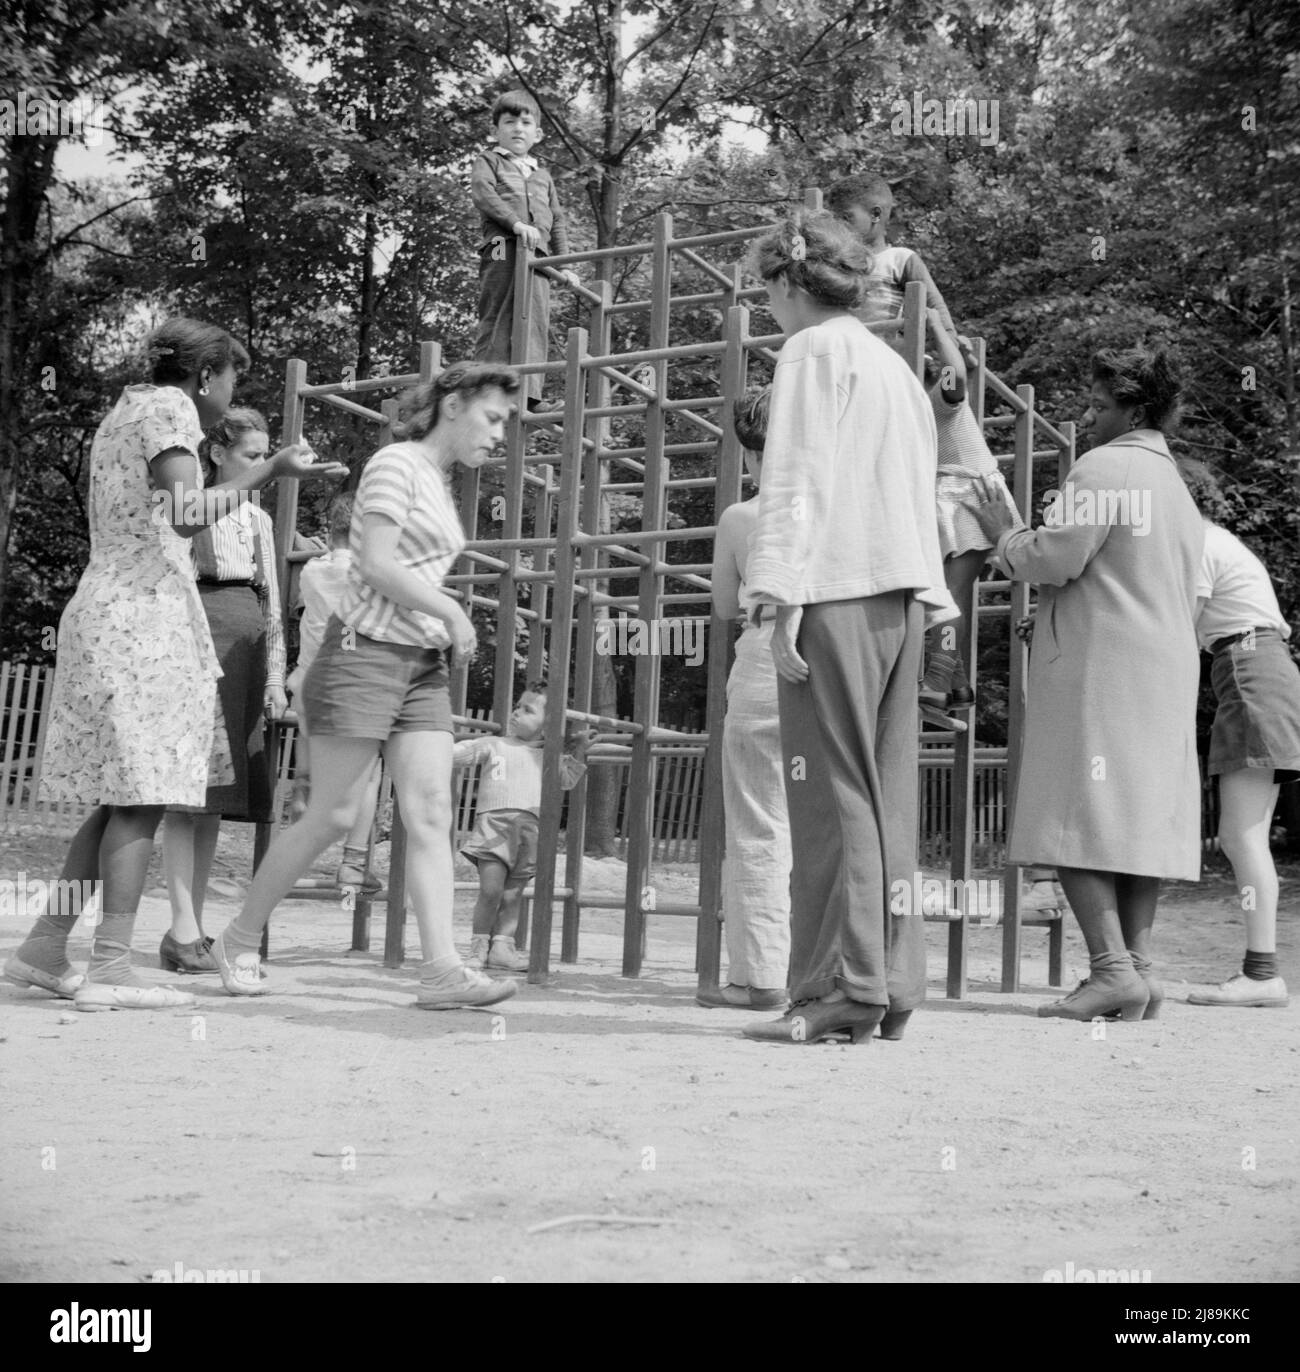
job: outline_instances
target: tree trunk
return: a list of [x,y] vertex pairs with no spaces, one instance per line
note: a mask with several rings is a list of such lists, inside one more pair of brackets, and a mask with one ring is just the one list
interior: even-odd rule
[[38,336],[36,276],[36,236],[52,180],[58,137],[12,133],[6,140],[6,194],[0,230],[0,622],[3,622],[9,570],[10,537],[23,470],[24,397],[28,355],[32,341]]

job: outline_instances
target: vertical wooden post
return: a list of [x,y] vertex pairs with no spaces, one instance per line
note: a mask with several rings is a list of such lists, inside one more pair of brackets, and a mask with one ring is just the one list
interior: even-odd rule
[[[703,796],[700,837],[700,916],[697,927],[696,960],[699,988],[717,987],[720,979],[722,924],[727,912],[722,908],[722,871],[725,858],[725,814],[722,791],[722,755],[726,705],[726,685],[734,657],[734,625],[716,615],[710,607],[706,708],[706,729],[709,740],[704,757]],[[715,489],[714,524],[718,523],[725,509],[740,500],[743,463],[740,444],[734,430],[733,405],[745,392],[748,356],[745,341],[749,335],[749,310],[737,304],[726,311],[720,390],[723,400],[721,419],[723,430]]]
[[557,686],[547,696],[545,742],[543,752],[543,789],[539,829],[539,863],[534,885],[533,933],[528,982],[542,984],[548,978],[555,884],[555,865],[563,797],[559,769],[565,734],[565,688],[570,676],[574,616],[576,553],[574,537],[578,530],[579,479],[582,465],[583,360],[587,355],[587,331],[573,328],[569,334],[566,360],[564,437],[556,541],[555,580],[548,659],[548,679]]
[[[963,883],[955,889],[966,891],[973,874],[973,842],[975,791],[976,710],[971,709],[967,733],[955,735],[951,778],[950,877]],[[963,617],[956,625],[943,627],[955,631],[955,646],[964,663],[972,690],[978,691],[979,613],[981,583],[977,579],[967,603],[959,606]],[[948,930],[948,963],[946,992],[949,998],[964,999],[968,988],[968,966],[969,907],[964,904],[962,920],[950,922]],[[972,376],[967,377],[967,397],[982,434],[985,405],[983,386],[985,371],[983,338],[974,341],[976,361]]]
[[[1064,978],[1063,959],[1063,941],[1065,914],[1062,910],[1060,918],[1049,926],[1049,986],[1062,987]],[[1058,426],[1067,444],[1061,451],[1058,463],[1058,483],[1063,482],[1074,464],[1077,454],[1077,440],[1076,425],[1074,421],[1064,421]]]
[[[1014,581],[1010,593],[1009,626],[1010,679],[1008,697],[1007,822],[1008,838],[1013,824],[1023,742],[1028,650],[1015,634],[1015,623],[1028,613],[1029,589],[1027,582]],[[1025,406],[1024,411],[1016,415],[1013,491],[1017,506],[1027,525],[1032,522],[1034,423],[1034,387],[1020,384],[1016,394]],[[1018,991],[1020,982],[1021,927],[1020,888],[1021,867],[1007,863],[1004,867],[1004,907],[1001,988],[1004,992]]]
[[[634,737],[628,786],[629,834],[623,958],[623,976],[640,976],[646,937],[646,911],[654,896],[649,880],[654,804],[654,759],[651,749],[651,730],[658,722],[659,656],[648,651],[635,659],[633,716],[644,731]],[[663,531],[666,521],[665,412],[661,403],[667,394],[668,366],[662,358],[653,364],[655,396],[647,402],[642,513],[642,531]],[[664,213],[656,217],[653,239],[649,349],[663,349],[668,342],[671,283],[670,252],[673,219]],[[657,566],[665,551],[662,542],[640,544],[648,560],[639,573],[638,612],[648,636],[657,636],[664,580]]]
[[[589,369],[583,389],[582,431],[590,444],[584,451],[578,527],[588,533],[599,533],[605,466],[601,451],[607,444],[610,422],[607,417],[587,419],[585,410],[608,406],[612,389],[607,375],[602,369]],[[572,894],[564,898],[560,958],[563,963],[578,961],[582,873],[585,842],[587,785],[585,776],[569,794],[566,834],[565,885]],[[577,626],[573,700],[576,709],[591,711],[595,663],[597,612],[595,602],[600,582],[587,578],[583,583],[586,593],[576,607]],[[595,284],[601,302],[591,309],[589,317],[597,356],[608,356],[611,345],[609,306],[612,302],[612,286],[602,279]],[[579,565],[584,569],[595,569],[607,555],[600,549],[586,544],[579,552]],[[568,683],[556,682],[556,689],[564,693]]]

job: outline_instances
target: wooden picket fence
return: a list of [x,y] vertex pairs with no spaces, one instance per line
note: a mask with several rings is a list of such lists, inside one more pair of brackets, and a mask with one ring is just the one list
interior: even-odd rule
[[[39,770],[48,701],[54,674],[52,667],[7,662],[0,665],[0,829],[20,824],[35,825],[59,832],[73,832],[84,818],[87,807],[77,803],[52,804],[39,795]],[[653,860],[660,862],[690,862],[698,859],[700,809],[703,787],[703,745],[696,755],[665,756],[658,759]],[[296,730],[291,723],[279,730],[275,814],[285,817],[293,780]],[[458,842],[468,836],[474,825],[477,768],[461,773],[455,809]],[[623,831],[627,808],[626,763],[611,763],[624,773],[618,812],[618,844],[620,856],[626,852],[627,838]],[[489,711],[473,708],[465,713],[470,720],[487,720]],[[386,806],[392,794],[386,777],[380,805]]]
[[[79,826],[87,807],[76,803],[52,804],[39,796],[39,769],[53,668],[8,662],[0,664],[0,828],[28,823],[67,833]],[[698,861],[705,747],[686,745],[656,758],[653,861],[686,863]],[[1007,822],[1006,749],[976,749],[973,857],[977,867],[998,868],[1004,860]],[[953,758],[950,748],[922,750],[919,780],[919,853],[924,864],[943,867],[950,858]],[[276,812],[283,817],[292,786],[295,729],[290,724],[280,731]],[[458,840],[469,834],[475,820],[476,768],[461,775],[455,810]],[[619,856],[627,853],[627,763],[611,763],[623,772],[616,827]],[[1208,783],[1202,791],[1203,834],[1211,836],[1217,832],[1217,795]],[[487,710],[468,710],[470,720],[487,720]],[[1207,853],[1213,846],[1212,838],[1205,839]],[[390,795],[385,781],[384,804]]]

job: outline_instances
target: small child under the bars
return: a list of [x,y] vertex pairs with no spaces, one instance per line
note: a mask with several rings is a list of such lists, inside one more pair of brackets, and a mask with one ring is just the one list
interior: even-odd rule
[[[465,963],[469,968],[520,972],[528,968],[528,956],[516,946],[522,932],[521,892],[536,873],[539,811],[542,797],[544,729],[548,685],[541,679],[528,683],[510,715],[505,736],[487,735],[457,743],[453,751],[454,769],[481,762],[474,829],[460,853],[478,867],[480,891],[474,912],[470,954]],[[595,732],[576,722],[567,732],[560,767],[562,787],[569,791],[586,772],[585,756]]]
[[[925,383],[935,415],[938,453],[936,508],[946,586],[964,616],[969,613],[973,588],[992,551],[992,544],[970,510],[980,501],[978,482],[996,491],[1014,516],[1014,528],[1025,527],[967,398],[967,371],[957,342],[944,325],[942,313],[933,306],[926,311],[936,353],[925,355]],[[920,691],[921,714],[932,722],[966,731],[964,724],[945,715],[945,710],[969,710],[975,699],[957,645],[955,625],[938,625],[927,633],[924,675]]]

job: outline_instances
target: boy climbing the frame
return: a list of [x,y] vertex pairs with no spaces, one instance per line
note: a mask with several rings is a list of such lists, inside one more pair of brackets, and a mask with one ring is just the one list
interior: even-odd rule
[[[491,113],[495,146],[477,156],[471,174],[471,195],[481,217],[478,323],[473,359],[483,362],[541,362],[547,358],[551,283],[542,272],[533,272],[524,357],[510,357],[518,244],[544,256],[569,252],[566,222],[553,179],[530,153],[542,136],[540,107],[530,94],[517,88],[498,96]],[[540,372],[524,377],[528,409],[537,409],[545,377]],[[570,286],[579,286],[579,278],[571,271],[558,273]]]

